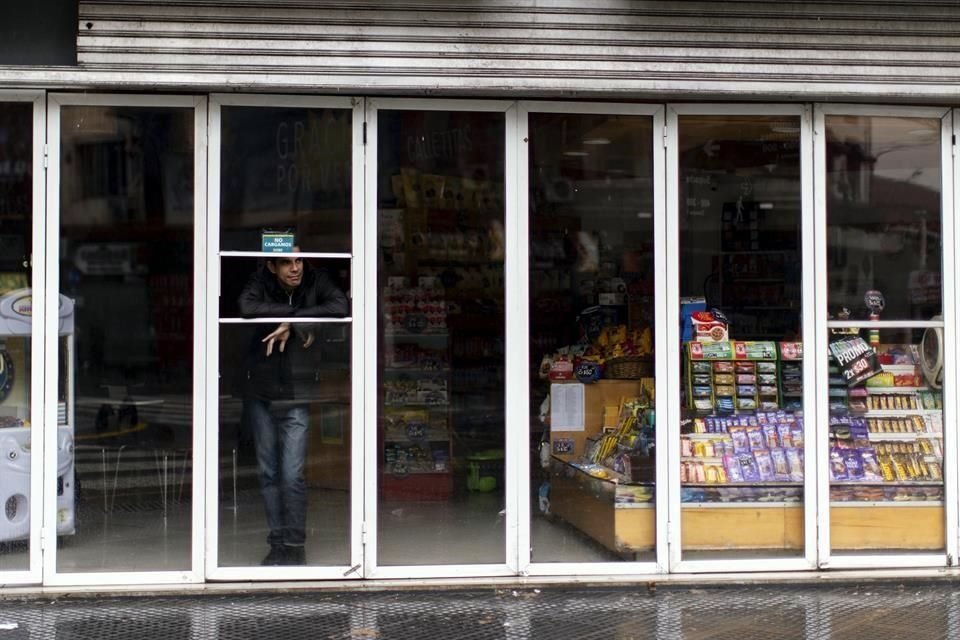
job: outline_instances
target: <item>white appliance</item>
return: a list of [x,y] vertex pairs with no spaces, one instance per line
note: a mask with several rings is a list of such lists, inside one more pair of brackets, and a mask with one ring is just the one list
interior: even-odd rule
[[[34,456],[31,445],[29,377],[25,367],[20,372],[13,369],[14,358],[3,357],[5,380],[12,383],[0,396],[0,425],[13,424],[0,429],[0,542],[28,539],[30,531],[30,502],[40,496],[31,496],[30,481]],[[73,395],[72,388],[73,372],[68,370],[65,382],[68,392],[58,411],[57,442],[57,534],[70,535],[75,533],[75,487],[72,407]],[[23,358],[29,358],[29,341],[24,339],[31,335],[32,311],[32,293],[30,289],[18,289],[0,296],[0,352],[6,352],[9,340],[20,339],[24,342]],[[74,301],[61,295],[59,319],[59,334],[65,341],[72,362],[74,324],[73,319]]]
[[[921,369],[928,385],[936,389],[941,389],[943,381],[943,362],[944,358],[943,345],[943,328],[929,328],[924,331],[919,352]],[[938,315],[932,319],[942,321],[943,317]]]

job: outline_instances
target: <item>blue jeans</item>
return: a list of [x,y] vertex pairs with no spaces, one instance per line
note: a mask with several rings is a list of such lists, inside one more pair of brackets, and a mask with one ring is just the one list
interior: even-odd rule
[[259,476],[269,530],[268,543],[273,545],[304,546],[306,533],[306,490],[304,472],[308,441],[308,410],[306,405],[298,404],[276,403],[247,397],[243,402],[247,420],[253,431],[259,471]]

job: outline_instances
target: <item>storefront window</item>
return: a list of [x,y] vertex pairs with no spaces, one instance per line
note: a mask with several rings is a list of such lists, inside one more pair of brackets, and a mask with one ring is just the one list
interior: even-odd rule
[[654,560],[656,534],[654,498],[655,442],[653,354],[654,267],[653,128],[652,117],[628,115],[535,114],[529,116],[530,341],[531,423],[534,449],[540,452],[531,468],[531,559],[535,562]]
[[831,549],[844,553],[887,551],[937,551],[945,548],[944,479],[943,459],[945,443],[942,400],[944,354],[943,333],[941,172],[940,119],[846,116],[826,116],[826,155],[829,364],[829,437]]
[[681,523],[683,559],[692,560],[734,557],[801,556],[804,549],[803,443],[808,436],[802,413],[803,386],[802,301],[800,117],[796,116],[680,116],[679,120],[680,307],[682,372],[680,442]]
[[503,113],[432,111],[381,111],[378,115],[378,402],[378,565],[503,563],[505,559],[504,488],[504,330],[504,201],[505,122]]
[[61,120],[59,237],[61,310],[57,517],[63,540],[57,554],[59,572],[189,570],[191,566],[191,505],[193,429],[194,117],[193,109],[96,106],[63,106]]
[[351,333],[348,319],[352,234],[352,110],[342,109],[223,106],[221,110],[220,189],[220,300],[219,505],[219,566],[345,565],[350,561],[351,467]]
[[27,266],[31,257],[33,189],[33,104],[27,103],[0,103],[0,509],[0,572],[29,569],[29,549],[31,494],[31,473],[39,473],[39,455],[34,457],[31,447],[31,370],[32,350],[30,273]]

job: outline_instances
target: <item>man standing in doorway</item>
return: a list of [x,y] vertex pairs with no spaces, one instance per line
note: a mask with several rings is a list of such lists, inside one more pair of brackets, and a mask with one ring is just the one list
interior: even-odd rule
[[[244,363],[245,369],[243,418],[253,431],[261,487],[269,530],[268,541],[270,550],[261,565],[305,565],[306,513],[306,486],[304,472],[308,443],[309,401],[316,393],[319,362],[314,348],[316,324],[281,321],[279,325],[258,324],[250,343]],[[240,314],[247,318],[280,317],[342,317],[348,314],[348,299],[324,271],[314,269],[299,257],[289,254],[266,260],[245,286],[239,298]]]

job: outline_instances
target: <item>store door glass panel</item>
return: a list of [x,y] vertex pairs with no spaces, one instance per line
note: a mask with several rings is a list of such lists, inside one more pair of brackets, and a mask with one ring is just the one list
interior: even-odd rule
[[[941,121],[937,118],[826,116],[826,163],[829,367],[829,438],[831,548],[836,552],[849,553],[898,550],[903,552],[938,551],[945,549],[944,481],[943,454],[945,445],[942,403],[944,345],[942,327]],[[918,321],[933,322],[933,326],[909,326]],[[882,324],[898,320],[896,328]]]
[[533,457],[531,463],[531,517],[532,561],[537,562],[655,560],[653,319],[654,313],[653,128],[652,117],[536,113],[529,116],[530,341],[531,429]]
[[802,414],[801,177],[799,116],[681,116],[679,120],[679,253],[682,380],[680,439],[681,528],[683,560],[802,556],[804,548],[803,442],[808,435]]
[[504,331],[504,156],[505,120],[503,114],[436,111],[381,111],[378,115],[378,435],[378,565],[503,563],[505,558],[504,493]]
[[193,109],[98,106],[64,106],[61,113],[60,186],[60,301],[57,518],[63,541],[57,553],[58,572],[189,570],[191,566],[191,508],[193,421],[194,120]]
[[[296,565],[346,565],[350,560],[351,448],[351,353],[349,303],[352,202],[351,192],[352,110],[342,109],[222,106],[221,112],[220,193],[220,316],[219,485],[219,566]],[[282,352],[277,339],[268,357],[266,337],[285,325],[290,327]],[[291,251],[308,255],[322,253],[327,257],[295,257]],[[276,259],[261,254],[280,246]],[[295,269],[285,281],[284,264]],[[279,316],[291,317],[285,322],[270,319]]]
[[32,350],[30,273],[27,268],[31,254],[33,190],[33,104],[26,103],[0,103],[0,508],[0,571],[26,571],[29,567],[29,550],[31,491],[31,472],[39,473],[40,456],[32,456],[30,414]]

